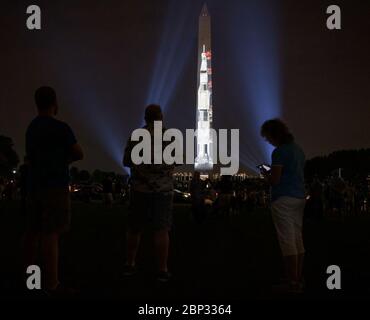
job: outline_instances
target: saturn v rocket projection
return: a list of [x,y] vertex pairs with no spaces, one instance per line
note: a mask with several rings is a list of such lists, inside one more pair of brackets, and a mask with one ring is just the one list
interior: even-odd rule
[[213,144],[211,132],[212,124],[212,75],[211,60],[212,56],[211,51],[211,19],[206,4],[204,4],[199,19],[198,59],[198,81],[197,104],[196,122],[197,134],[197,143],[195,163],[195,171],[209,171],[213,169],[213,160],[212,156],[213,148]]

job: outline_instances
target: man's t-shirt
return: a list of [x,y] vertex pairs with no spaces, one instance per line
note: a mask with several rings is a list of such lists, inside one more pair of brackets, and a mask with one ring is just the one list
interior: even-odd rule
[[38,116],[32,121],[27,130],[26,135],[26,153],[30,164],[29,168],[28,187],[30,191],[48,188],[55,188],[68,187],[69,181],[69,159],[71,147],[77,142],[73,132],[67,124],[51,117],[43,116]]
[[[133,191],[148,193],[164,193],[173,191],[174,187],[173,178],[172,176],[175,165],[161,164],[144,164],[136,165],[132,163],[130,164],[131,171],[131,186]],[[125,150],[124,157],[124,163],[131,162],[131,153],[134,147],[139,142],[131,141],[131,136],[128,140]],[[151,163],[153,163],[154,155],[154,137],[153,139],[154,131],[153,126],[144,126],[143,128],[148,130],[151,135]],[[170,142],[162,142],[162,151]],[[163,127],[163,133],[165,130]]]
[[272,202],[282,196],[286,196],[303,199],[305,197],[304,176],[305,155],[301,148],[295,143],[289,143],[275,148],[272,154],[272,165],[283,166],[282,173],[280,181],[277,185],[273,185],[271,189]]

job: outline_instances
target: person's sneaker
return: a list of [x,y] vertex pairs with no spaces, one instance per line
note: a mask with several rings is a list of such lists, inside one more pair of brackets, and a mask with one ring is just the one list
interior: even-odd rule
[[172,275],[168,272],[164,271],[159,271],[161,272],[158,272],[157,276],[157,280],[160,282],[167,282],[171,279]]
[[123,275],[126,277],[131,277],[135,275],[137,271],[135,266],[133,266],[125,265],[123,272]]

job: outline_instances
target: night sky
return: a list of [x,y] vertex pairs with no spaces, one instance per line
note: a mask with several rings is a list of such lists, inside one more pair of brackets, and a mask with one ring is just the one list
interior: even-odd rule
[[[2,1],[0,11],[1,69],[0,120],[0,134],[12,137],[21,158],[24,154],[25,130],[36,113],[33,97],[34,90],[41,85],[50,85],[56,89],[60,107],[59,118],[70,124],[85,152],[85,160],[78,164],[81,168],[119,171],[123,148],[130,132],[141,125],[145,106],[149,101],[163,105],[166,127],[194,128],[195,118],[197,71],[197,20],[204,0],[76,1]],[[263,120],[273,116],[280,116],[286,121],[309,158],[341,149],[370,147],[370,1],[328,1],[288,0],[233,1],[211,0],[207,2],[212,18],[214,127],[219,128],[240,128],[242,162],[252,167],[256,162],[267,160],[266,144],[259,136],[259,127]],[[40,5],[42,12],[42,31],[31,31],[26,28],[26,7],[32,4]],[[326,7],[332,4],[340,5],[342,12],[342,30],[329,31],[326,27]]]

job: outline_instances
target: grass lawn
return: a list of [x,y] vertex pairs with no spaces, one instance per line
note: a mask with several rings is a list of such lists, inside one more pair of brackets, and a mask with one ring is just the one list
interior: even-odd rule
[[[271,218],[267,210],[257,210],[253,212],[242,212],[239,216],[225,217],[212,217],[202,226],[195,224],[191,217],[191,211],[188,205],[176,205],[174,211],[174,227],[171,233],[170,269],[174,277],[170,283],[159,286],[153,279],[155,264],[150,231],[144,236],[138,259],[139,273],[134,279],[127,280],[122,277],[125,249],[125,232],[128,209],[124,206],[119,206],[109,209],[101,204],[72,203],[72,230],[62,238],[60,271],[63,282],[80,290],[78,298],[114,298],[130,300],[152,300],[181,301],[186,299],[199,300],[242,300],[252,298],[286,298],[271,293],[271,284],[278,282],[283,275],[280,253]],[[333,219],[326,220],[318,225],[305,224],[305,243],[307,252],[305,270],[307,288],[305,293],[301,298],[306,299],[315,298],[338,299],[370,296],[370,238],[369,234],[370,216],[349,217],[344,221]],[[1,252],[0,279],[1,295],[9,297],[24,297],[17,281],[19,273],[20,238],[24,222],[18,211],[19,203],[2,201],[0,205],[1,226],[0,237]],[[326,289],[326,268],[333,264],[341,267],[342,275],[342,290],[334,292]]]

